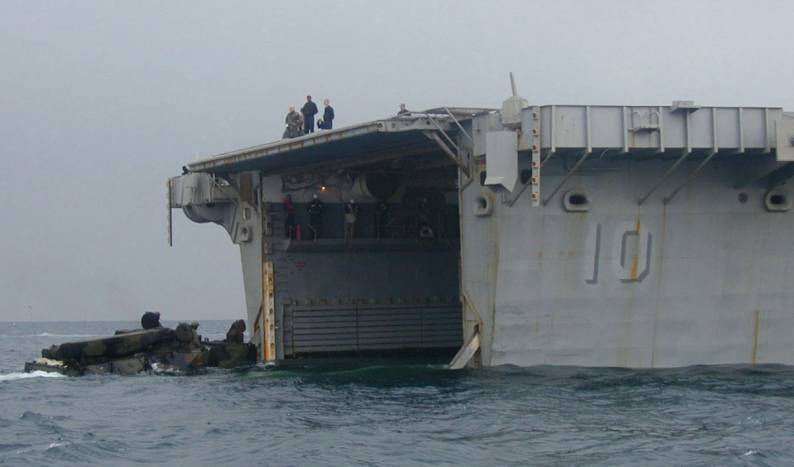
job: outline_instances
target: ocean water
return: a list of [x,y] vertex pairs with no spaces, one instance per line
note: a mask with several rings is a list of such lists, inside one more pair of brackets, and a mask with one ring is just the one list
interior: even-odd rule
[[[303,466],[328,465],[790,465],[794,464],[794,368],[785,366],[741,367],[695,367],[667,370],[642,370],[539,367],[525,369],[509,367],[451,372],[432,362],[410,361],[321,362],[292,368],[205,371],[194,375],[91,376],[75,378],[21,373],[24,361],[38,357],[40,349],[56,343],[112,333],[117,328],[134,327],[134,323],[89,322],[85,323],[0,323],[0,465],[286,465]],[[206,337],[221,338],[229,322],[203,322],[200,330]]]

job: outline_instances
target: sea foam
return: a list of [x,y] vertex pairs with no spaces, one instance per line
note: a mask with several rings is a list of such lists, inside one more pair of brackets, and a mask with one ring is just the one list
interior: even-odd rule
[[33,378],[42,377],[50,378],[55,377],[65,377],[62,374],[53,372],[39,371],[35,371],[31,372],[19,372],[4,374],[0,374],[0,382],[10,381]]

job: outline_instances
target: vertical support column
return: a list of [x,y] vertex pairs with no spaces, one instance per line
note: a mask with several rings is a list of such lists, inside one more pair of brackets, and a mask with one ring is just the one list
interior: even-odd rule
[[686,111],[684,118],[685,126],[685,135],[686,153],[692,153],[691,130],[691,112]]
[[533,207],[540,207],[541,199],[540,193],[541,185],[541,112],[540,106],[533,106],[531,109],[532,127],[531,132],[531,143],[530,147],[531,153],[531,164],[532,176],[530,181],[531,185],[531,202]]
[[623,105],[621,114],[622,130],[622,136],[623,134],[622,143],[623,143],[622,154],[628,153],[629,149],[629,133],[630,133],[629,129],[627,113],[627,108]]
[[255,326],[254,331],[259,333],[259,343],[258,347],[259,351],[258,360],[264,362],[266,361],[266,347],[265,324],[265,320],[263,310],[261,307],[260,309]]
[[[665,135],[664,130],[664,123],[663,119],[664,113],[664,109],[662,106],[658,106],[655,112],[657,116],[658,135],[659,141],[658,149],[657,153],[661,154],[665,152],[665,144],[664,139]],[[651,115],[653,111],[649,110],[649,124],[652,124]]]
[[718,128],[718,123],[717,110],[716,106],[711,108],[712,132],[712,147],[715,152],[719,152]]
[[261,326],[262,334],[262,360],[266,362],[276,361],[275,324],[274,275],[273,264],[271,261],[263,261],[263,285],[262,322]]
[[[275,287],[274,266],[272,260],[268,259],[272,253],[270,246],[269,239],[272,233],[271,227],[271,221],[268,210],[268,205],[262,195],[261,199],[257,199],[261,220],[261,278],[262,282],[261,289],[261,301],[259,325],[261,336],[260,359],[265,362],[274,362],[277,358],[275,324]],[[260,188],[262,183],[260,177]]]
[[591,123],[591,110],[590,106],[585,106],[585,129],[586,151],[588,153],[592,153]]
[[172,202],[173,186],[173,181],[170,177],[167,182],[167,239],[169,246],[173,247],[173,219],[172,214],[173,206]]
[[739,107],[738,110],[738,120],[737,125],[738,123],[739,143],[739,148],[737,153],[742,154],[745,152],[744,124],[743,113],[743,108]]
[[769,119],[769,108],[765,107],[764,110],[764,128],[765,150],[765,154],[770,154],[771,152],[770,134]]

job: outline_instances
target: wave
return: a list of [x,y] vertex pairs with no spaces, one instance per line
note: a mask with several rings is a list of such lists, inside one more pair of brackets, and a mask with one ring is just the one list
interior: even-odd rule
[[152,363],[151,368],[153,373],[159,375],[183,375],[187,373],[174,367],[169,365],[165,365],[157,363]]
[[6,374],[0,374],[0,382],[34,378],[41,377],[53,378],[54,377],[64,377],[66,376],[59,373],[40,371],[34,371],[32,372],[18,372]]
[[68,446],[72,443],[66,442],[54,442],[49,444],[45,450],[48,450],[66,446]]

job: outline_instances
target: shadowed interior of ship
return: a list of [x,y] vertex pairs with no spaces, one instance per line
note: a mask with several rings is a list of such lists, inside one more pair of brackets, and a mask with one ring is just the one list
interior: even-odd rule
[[459,298],[459,264],[460,240],[457,189],[457,168],[444,158],[404,158],[328,172],[319,170],[290,173],[281,175],[283,201],[270,206],[277,317],[280,324],[282,355],[286,358],[351,355],[360,356],[453,355],[461,345],[462,335],[461,308]]

